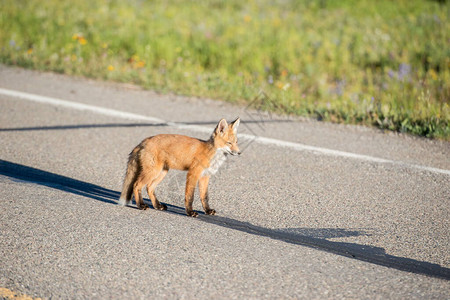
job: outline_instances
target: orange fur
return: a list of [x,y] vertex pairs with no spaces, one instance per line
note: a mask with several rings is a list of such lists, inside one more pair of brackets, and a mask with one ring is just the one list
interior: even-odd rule
[[195,188],[198,182],[201,201],[206,214],[215,214],[215,210],[209,207],[208,198],[208,185],[210,176],[216,173],[228,154],[235,155],[240,154],[237,142],[237,129],[239,125],[240,118],[229,124],[223,119],[219,121],[209,140],[205,141],[186,136],[173,134],[161,134],[144,139],[130,154],[125,178],[119,204],[125,205],[129,203],[133,194],[139,210],[149,208],[143,201],[142,190],[147,185],[147,192],[155,209],[166,210],[166,206],[158,201],[154,192],[156,187],[163,179],[169,169],[187,170],[185,197],[185,208],[188,216],[197,216],[197,212],[193,211],[192,206]]

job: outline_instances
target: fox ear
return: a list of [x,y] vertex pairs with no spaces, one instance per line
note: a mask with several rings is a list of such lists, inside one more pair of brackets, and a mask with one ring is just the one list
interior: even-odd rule
[[225,130],[228,126],[228,125],[225,119],[221,119],[216,127],[215,132],[217,134],[226,132],[225,131]]
[[236,133],[240,123],[240,119],[239,116],[236,120],[231,123],[231,126],[234,132],[235,133]]

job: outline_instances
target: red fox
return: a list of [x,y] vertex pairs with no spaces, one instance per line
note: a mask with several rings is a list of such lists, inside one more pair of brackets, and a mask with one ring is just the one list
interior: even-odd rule
[[213,215],[217,212],[209,207],[208,199],[208,185],[210,176],[215,174],[226,159],[226,155],[240,155],[237,139],[237,130],[240,122],[239,117],[229,125],[224,118],[219,121],[209,140],[205,141],[186,136],[173,134],[161,134],[144,139],[140,144],[133,149],[129,156],[126,174],[119,202],[121,206],[129,204],[133,193],[138,208],[144,210],[149,208],[143,201],[142,190],[146,184],[148,194],[154,208],[160,210],[166,210],[167,206],[159,202],[155,195],[155,188],[162,181],[169,169],[183,170],[187,171],[185,194],[185,209],[188,216],[197,217],[198,213],[192,210],[192,206],[195,188],[198,183],[200,197],[204,211],[209,215]]

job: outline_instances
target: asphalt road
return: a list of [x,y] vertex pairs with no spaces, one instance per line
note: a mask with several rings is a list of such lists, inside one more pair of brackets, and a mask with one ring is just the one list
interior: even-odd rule
[[[114,299],[135,298],[232,299],[291,298],[446,299],[450,293],[450,217],[450,146],[448,142],[426,140],[357,126],[327,124],[310,120],[272,115],[242,106],[144,91],[132,85],[108,83],[0,66],[0,287],[42,298]],[[117,205],[128,154],[134,146],[146,137],[160,133],[179,133],[206,139],[220,118],[234,119],[238,115],[242,118],[240,143],[243,153],[240,157],[231,157],[210,182],[210,203],[218,215],[190,218],[184,215],[183,198],[185,173],[171,170],[157,190],[158,198],[169,207],[167,212],[152,210],[143,211]],[[193,208],[201,212],[201,205],[197,195]],[[271,101],[263,96],[257,101]]]

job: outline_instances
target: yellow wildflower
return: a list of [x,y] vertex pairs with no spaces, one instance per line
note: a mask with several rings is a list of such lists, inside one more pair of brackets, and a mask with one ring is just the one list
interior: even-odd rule
[[81,45],[85,45],[87,44],[87,40],[84,38],[82,34],[79,34],[77,33],[72,36],[72,40],[78,40],[78,41]]
[[81,45],[86,45],[87,44],[87,40],[83,37],[80,37],[78,40]]
[[278,18],[276,18],[272,20],[272,25],[275,27],[279,27],[281,24],[281,20]]
[[291,86],[290,83],[284,83],[280,81],[279,80],[276,84],[276,87],[282,90],[287,91],[290,87]]
[[244,21],[247,23],[251,22],[252,19],[250,15],[245,15],[244,17]]
[[115,67],[114,69],[114,66],[110,65],[107,67],[108,71],[114,71]]
[[429,74],[432,79],[432,80],[436,80],[438,79],[438,75],[436,71],[433,69],[429,69],[428,74],[429,72]]
[[145,61],[140,61],[136,63],[136,68],[141,68],[145,67]]

